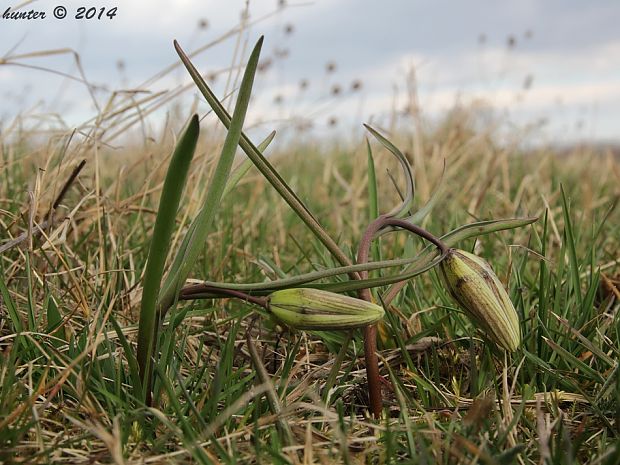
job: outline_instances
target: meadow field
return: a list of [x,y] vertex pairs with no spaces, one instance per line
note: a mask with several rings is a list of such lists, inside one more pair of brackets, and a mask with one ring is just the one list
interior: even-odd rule
[[[373,127],[403,153],[412,169],[416,189],[407,214],[438,237],[454,231],[452,246],[473,252],[489,262],[507,289],[519,317],[522,341],[512,354],[493,345],[452,300],[436,268],[409,279],[387,306],[379,326],[378,350],[382,397],[382,417],[374,419],[369,410],[362,331],[297,331],[277,322],[258,306],[222,295],[184,296],[163,316],[155,350],[152,393],[145,397],[136,357],[141,306],[145,299],[145,271],[158,211],[167,217],[171,232],[165,270],[170,270],[188,232],[218,182],[224,189],[209,213],[211,223],[189,264],[189,283],[269,283],[318,272],[321,280],[304,283],[353,294],[348,273],[324,273],[343,265],[265,178],[238,150],[231,177],[218,178],[219,162],[233,139],[213,114],[201,119],[199,137],[178,208],[160,204],[171,156],[192,119],[193,108],[177,107],[157,137],[129,138],[121,146],[107,140],[141,119],[134,100],[112,101],[92,122],[77,131],[42,131],[5,124],[0,140],[0,463],[100,463],[131,464],[170,463],[233,463],[620,464],[620,270],[619,153],[616,147],[587,144],[560,146],[527,144],[527,132],[498,135],[474,107],[459,106],[433,123],[413,111],[389,127]],[[405,184],[397,158],[369,131],[356,140],[313,138],[266,139],[263,152],[283,182],[352,264],[366,225],[401,202]],[[414,258],[426,245],[411,235],[394,233],[382,236],[371,249],[372,262]],[[368,276],[380,280],[371,292],[379,304],[392,287],[379,279],[404,273],[405,263],[389,267],[385,264]]]

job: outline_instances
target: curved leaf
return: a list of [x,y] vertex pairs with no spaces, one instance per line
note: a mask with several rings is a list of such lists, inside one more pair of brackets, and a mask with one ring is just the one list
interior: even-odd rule
[[[310,287],[337,292],[343,292],[372,287],[377,287],[400,282],[421,274],[433,267],[438,263],[435,246],[431,245],[422,250],[416,257],[405,259],[389,260],[329,269],[264,283],[250,283],[246,284],[207,282],[202,284],[212,287],[237,290],[246,292],[253,295],[266,295],[276,290],[292,287]],[[441,237],[446,244],[451,247],[466,239],[507,229],[517,228],[535,222],[538,218],[526,218],[522,219],[511,219],[484,221],[462,226]],[[354,272],[367,271],[409,264],[406,268],[396,275],[360,280],[352,280],[334,283],[312,283],[318,280],[339,275],[345,275]],[[184,296],[184,298],[221,298],[221,294],[203,292]]]
[[386,216],[401,218],[411,209],[415,193],[415,185],[413,176],[409,162],[399,149],[387,139],[367,124],[363,124],[365,128],[387,149],[397,158],[401,165],[405,180],[407,191],[402,203],[398,206],[392,209]]

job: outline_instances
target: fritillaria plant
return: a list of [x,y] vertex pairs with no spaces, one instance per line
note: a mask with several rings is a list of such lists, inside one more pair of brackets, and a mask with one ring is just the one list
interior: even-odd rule
[[[137,363],[140,375],[139,383],[144,403],[152,406],[154,373],[165,374],[166,357],[160,358],[161,346],[159,331],[162,319],[181,300],[208,298],[234,297],[263,308],[273,317],[290,327],[305,330],[347,331],[363,327],[365,355],[371,412],[377,419],[381,414],[382,406],[379,369],[376,348],[376,323],[384,316],[385,308],[376,304],[371,293],[372,288],[391,285],[380,300],[387,307],[408,280],[438,265],[448,291],[491,341],[508,350],[515,350],[520,342],[519,320],[505,290],[489,266],[477,256],[451,248],[458,242],[468,238],[525,225],[536,220],[531,218],[485,221],[463,226],[439,237],[417,226],[432,209],[440,196],[441,189],[437,190],[426,205],[410,217],[414,194],[413,174],[407,159],[394,145],[375,130],[367,126],[368,131],[397,158],[405,176],[407,188],[402,204],[370,223],[360,240],[356,263],[340,248],[262,153],[273,139],[274,133],[256,147],[242,131],[263,39],[261,37],[251,54],[239,90],[232,118],[177,43],[175,48],[193,80],[228,132],[202,208],[188,229],[180,247],[165,275],[165,266],[178,208],[199,134],[198,116],[192,117],[173,154],[163,188],[145,272],[138,338]],[[206,282],[186,286],[185,282],[205,243],[222,197],[231,190],[251,164],[255,165],[315,236],[342,266],[264,283],[226,283]],[[373,262],[368,262],[372,242],[382,235],[397,230],[409,231],[431,243],[415,257]],[[400,271],[395,275],[369,279],[369,271],[397,266]],[[237,145],[246,153],[249,159],[233,172],[232,165]],[[339,275],[348,275],[350,281],[317,285],[312,283]],[[374,180],[372,153],[368,144],[369,171]],[[358,298],[347,296],[344,292],[357,292]]]

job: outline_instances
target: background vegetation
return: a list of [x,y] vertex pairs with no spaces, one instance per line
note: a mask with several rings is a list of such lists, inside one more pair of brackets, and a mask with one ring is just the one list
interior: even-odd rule
[[[586,463],[615,464],[620,462],[619,287],[619,161],[612,149],[584,146],[562,149],[529,147],[516,136],[499,138],[477,108],[456,108],[441,121],[430,124],[412,109],[406,120],[385,129],[414,165],[417,209],[424,205],[444,175],[439,201],[423,225],[438,236],[464,223],[488,219],[537,216],[540,220],[529,227],[492,234],[458,245],[487,258],[507,285],[522,322],[523,346],[510,357],[485,344],[449,298],[434,270],[410,282],[390,308],[380,335],[381,372],[384,377],[385,418],[377,422],[368,417],[360,333],[356,335],[333,388],[324,389],[343,335],[292,332],[256,315],[254,307],[232,300],[182,302],[183,321],[172,314],[164,322],[163,339],[175,332],[176,343],[167,347],[170,371],[162,375],[158,408],[140,406],[127,353],[135,349],[142,276],[163,181],[179,127],[192,112],[179,109],[156,141],[146,139],[120,148],[107,143],[107,135],[125,131],[127,119],[139,113],[135,104],[120,112],[113,102],[81,133],[46,133],[11,125],[0,132],[0,251],[0,460],[6,463],[324,463]],[[192,275],[197,281],[256,282],[334,266],[334,261],[253,167],[226,197]],[[378,191],[376,197],[369,186],[366,141],[312,140],[279,144],[277,137],[266,152],[273,164],[347,253],[352,256],[364,227],[374,216],[374,200],[384,212],[398,202],[398,192],[389,175],[399,171],[394,159],[374,144]],[[223,139],[221,125],[205,119],[177,222],[173,253],[202,204]],[[383,239],[379,254],[384,258],[412,257],[422,244],[400,233]],[[151,418],[156,431],[152,438],[139,425],[143,417]],[[254,369],[251,352],[259,354],[268,377]]]

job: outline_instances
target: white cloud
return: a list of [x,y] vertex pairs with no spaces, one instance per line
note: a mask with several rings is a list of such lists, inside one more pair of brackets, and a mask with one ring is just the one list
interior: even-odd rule
[[[562,119],[580,113],[578,108],[599,105],[599,125],[611,134],[613,126],[609,121],[620,118],[617,105],[620,98],[620,40],[594,40],[582,46],[561,48],[537,47],[534,40],[511,49],[489,42],[483,46],[475,46],[475,36],[460,44],[454,37],[485,27],[483,20],[474,14],[468,20],[477,21],[447,38],[435,31],[441,37],[422,43],[411,39],[411,32],[367,17],[365,8],[359,7],[360,22],[351,12],[357,3],[322,1],[277,12],[277,0],[250,1],[251,19],[271,13],[275,15],[244,34],[250,40],[262,33],[268,34],[262,57],[273,55],[274,47],[292,46],[292,57],[277,63],[271,73],[257,76],[255,98],[250,109],[250,119],[279,119],[292,114],[316,118],[321,125],[330,117],[351,121],[390,113],[394,108],[401,109],[406,105],[406,75],[413,67],[416,72],[416,83],[423,111],[435,114],[453,106],[457,100],[465,102],[481,98],[500,108],[534,119],[541,116]],[[162,0],[134,0],[121,4],[116,18],[107,22],[90,23],[47,21],[36,29],[26,24],[3,24],[3,41],[7,49],[27,35],[18,52],[67,47],[76,48],[80,53],[86,74],[92,82],[107,84],[110,90],[135,86],[169,64],[179,63],[170,40],[175,36],[188,51],[218,37],[238,23],[245,0],[183,0],[173,3]],[[25,107],[44,97],[49,105],[60,100],[61,104],[49,110],[67,109],[67,119],[76,122],[88,109],[76,102],[89,101],[84,87],[39,71],[0,67],[0,78],[4,92],[22,96],[24,84],[29,83],[33,90],[26,94]],[[221,69],[229,65],[235,49],[235,40],[231,37],[196,58],[194,63],[203,72]],[[189,80],[185,72],[180,68],[151,86],[149,90],[173,89]],[[35,64],[43,63],[55,69],[75,73],[75,66],[68,57],[29,61]],[[531,1],[517,8],[519,18],[539,15],[539,3]],[[289,21],[299,26],[292,38],[282,39],[282,29]],[[337,59],[339,66],[333,75],[325,76],[324,63],[331,58]],[[301,76],[312,80],[305,97],[300,96],[298,85]],[[346,38],[346,33],[376,23],[376,28],[361,37],[356,33]],[[352,94],[346,90],[357,77],[363,81],[363,90]],[[126,61],[125,83],[116,68],[118,58]],[[344,96],[330,97],[329,90],[336,83],[342,87]],[[209,29],[200,32],[196,25],[203,18],[209,21]],[[3,113],[21,111],[7,100]],[[528,75],[533,76],[532,87],[525,91],[522,84]],[[222,95],[225,79],[219,78],[215,91]],[[284,96],[284,106],[276,105],[273,100],[276,95]],[[408,11],[403,1],[394,11]],[[78,6],[78,1],[65,2],[68,8]],[[412,23],[421,35],[419,18]],[[382,35],[390,36],[386,44],[380,41]],[[196,95],[195,88],[185,95]],[[399,91],[394,99],[394,87]],[[337,27],[338,31],[323,29]]]

